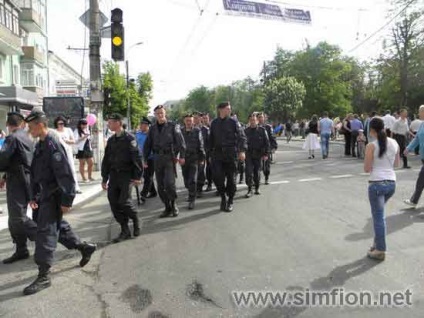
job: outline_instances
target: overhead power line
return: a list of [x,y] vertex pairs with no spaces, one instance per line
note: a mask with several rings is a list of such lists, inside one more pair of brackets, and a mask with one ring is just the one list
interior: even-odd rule
[[411,0],[395,15],[388,21],[385,24],[375,31],[365,39],[350,50],[347,52],[350,53],[354,51],[370,40],[372,38],[383,30],[388,26],[399,16],[412,4],[417,0]]

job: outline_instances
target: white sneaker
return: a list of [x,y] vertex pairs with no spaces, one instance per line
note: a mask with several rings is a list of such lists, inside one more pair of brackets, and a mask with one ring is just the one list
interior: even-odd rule
[[409,199],[407,199],[403,201],[405,204],[414,208],[416,208],[417,204],[410,201],[412,200]]

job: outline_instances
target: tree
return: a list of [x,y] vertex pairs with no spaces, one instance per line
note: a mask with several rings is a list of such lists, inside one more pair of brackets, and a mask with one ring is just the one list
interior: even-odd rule
[[282,120],[286,120],[292,116],[296,116],[298,110],[302,107],[302,103],[305,97],[306,91],[304,85],[292,77],[279,77],[281,78],[276,78],[269,81],[264,88],[265,97],[268,107],[265,112],[270,113],[271,117],[280,121]]
[[113,113],[118,113],[126,117],[127,103],[126,81],[124,76],[120,74],[119,65],[113,62],[106,62],[103,66],[104,79],[103,80],[103,90],[107,89],[110,94],[110,105],[106,105],[104,108],[104,118]]

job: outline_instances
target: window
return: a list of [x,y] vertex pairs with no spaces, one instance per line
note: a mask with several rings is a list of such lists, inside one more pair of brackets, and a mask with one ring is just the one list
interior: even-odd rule
[[18,65],[14,65],[13,68],[13,84],[18,84],[20,83],[19,78],[19,67]]
[[2,58],[0,58],[0,81],[2,81],[4,77],[4,59]]
[[5,8],[5,23],[4,23],[6,27],[10,30],[12,30],[12,13],[10,5],[6,5]]
[[32,65],[28,64],[22,64],[21,67],[21,82],[22,86],[26,87],[29,86],[35,86],[34,70]]

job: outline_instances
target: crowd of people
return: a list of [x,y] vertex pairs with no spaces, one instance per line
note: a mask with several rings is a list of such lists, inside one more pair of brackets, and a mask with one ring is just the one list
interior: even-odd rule
[[[196,200],[215,187],[217,196],[221,198],[219,210],[232,213],[238,174],[240,184],[244,179],[247,186],[246,198],[260,194],[261,174],[265,176],[265,184],[269,184],[272,155],[278,147],[273,127],[266,123],[266,115],[261,112],[250,113],[247,125],[242,125],[232,111],[230,103],[224,102],[217,105],[218,117],[212,120],[207,113],[186,113],[183,126],[168,120],[164,106],[160,105],[154,109],[155,123],[143,116],[137,131],[134,135],[126,131],[121,114],[113,114],[108,117],[108,137],[101,165],[102,188],[107,191],[107,196],[113,216],[122,229],[113,242],[117,243],[140,235],[140,222],[131,194],[143,184],[139,194],[142,201],[158,196],[164,205],[160,218],[179,216],[176,186],[177,164],[181,166],[184,184],[188,191],[188,210],[194,209]],[[66,118],[59,116],[53,121],[54,129],[49,129],[46,114],[39,110],[34,110],[25,118],[18,112],[10,112],[7,117],[7,126],[9,133],[0,152],[0,171],[6,172],[0,183],[1,188],[7,182],[7,202],[9,213],[9,230],[16,249],[12,256],[2,261],[6,265],[29,257],[27,240],[35,241],[35,259],[39,272],[36,280],[24,289],[25,296],[36,293],[52,285],[49,276],[57,241],[69,249],[78,249],[81,254],[80,267],[86,266],[96,249],[96,244],[82,242],[62,216],[70,211],[76,194],[80,191],[73,155],[80,161],[80,172],[83,182],[92,182],[93,155],[90,130],[85,119],[80,120],[74,132],[68,127]],[[315,114],[305,126],[308,131],[303,148],[308,150],[310,159],[315,158],[315,150],[321,149],[323,159],[328,159],[330,140],[337,133],[344,134],[346,141],[346,155],[364,156],[364,171],[370,173],[368,193],[374,225],[375,236],[373,244],[368,253],[369,258],[384,260],[386,251],[384,205],[395,192],[396,184],[395,168],[402,157],[404,168],[408,168],[407,154],[412,151],[419,153],[424,163],[424,105],[419,108],[419,121],[409,122],[407,110],[401,110],[397,119],[388,113],[381,118],[374,112],[365,118],[350,114],[337,125],[325,111],[320,119]],[[424,165],[419,174],[413,196],[403,202],[413,208],[417,205],[424,188]],[[288,127],[286,122],[286,138],[290,142],[292,126]],[[28,205],[34,210],[32,219],[27,216]],[[85,163],[88,168],[88,178],[85,174]]]

